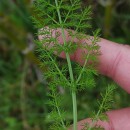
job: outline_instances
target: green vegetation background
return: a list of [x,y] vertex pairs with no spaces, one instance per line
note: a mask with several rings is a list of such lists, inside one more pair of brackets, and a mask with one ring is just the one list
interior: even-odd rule
[[[46,116],[50,109],[46,104],[47,98],[48,100],[47,93],[48,89],[45,81],[42,75],[47,68],[41,70],[39,66],[39,61],[34,52],[35,48],[35,45],[33,41],[36,38],[34,34],[38,31],[34,28],[30,17],[33,13],[32,0],[0,0],[0,130],[47,130],[50,123]],[[96,28],[102,28],[102,37],[121,43],[126,44],[130,44],[130,0],[100,0],[97,2],[94,0],[83,0],[85,6],[86,5],[91,4],[93,8],[93,16],[92,25]],[[78,93],[78,110],[79,120],[83,119],[90,116],[94,110],[97,110],[97,106],[96,102],[100,97],[100,92],[103,92],[107,86],[108,83],[109,85],[112,81],[106,77],[101,76],[95,77],[97,82],[96,88],[90,89],[86,92],[82,92]],[[129,100],[130,96],[123,90],[119,87],[114,94],[114,98],[113,109],[117,109],[130,106]],[[58,90],[65,96],[65,100],[63,102],[65,108],[70,111],[67,115],[68,120],[72,120],[71,113],[72,107],[71,98],[68,92],[61,89]],[[111,2],[111,4],[108,3]]]

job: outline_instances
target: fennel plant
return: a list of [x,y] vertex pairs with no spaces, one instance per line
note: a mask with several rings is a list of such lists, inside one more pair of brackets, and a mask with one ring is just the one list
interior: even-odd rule
[[[50,127],[51,130],[67,130],[69,125],[68,121],[66,121],[65,116],[65,110],[61,107],[62,101],[62,95],[58,92],[59,85],[60,87],[69,89],[72,96],[73,116],[73,130],[77,130],[77,122],[78,118],[77,111],[77,102],[76,92],[87,89],[89,87],[94,87],[95,85],[94,77],[93,76],[98,74],[95,68],[98,63],[99,48],[97,42],[99,42],[99,30],[93,31],[93,37],[86,34],[88,29],[90,33],[91,26],[90,22],[91,16],[91,6],[85,7],[83,6],[81,0],[35,0],[34,5],[35,10],[34,13],[33,20],[37,29],[39,29],[38,36],[40,37],[40,41],[38,40],[35,42],[40,46],[37,52],[40,52],[40,58],[42,62],[41,66],[46,66],[47,70],[44,75],[48,81],[49,78],[48,84],[50,92],[49,93],[50,99],[47,104],[48,104],[52,107],[52,111],[50,112],[49,116],[54,122]],[[56,56],[64,55],[66,58],[66,64],[62,65],[58,62]],[[76,56],[81,55],[79,60],[83,61],[81,65],[75,62],[71,61],[71,56],[72,58],[74,53]],[[104,105],[106,101],[103,100],[103,103],[101,103],[101,107],[95,117],[93,122],[95,122],[101,113]],[[91,130],[94,126],[89,126],[86,124],[84,128]],[[82,50],[79,54],[79,50]]]

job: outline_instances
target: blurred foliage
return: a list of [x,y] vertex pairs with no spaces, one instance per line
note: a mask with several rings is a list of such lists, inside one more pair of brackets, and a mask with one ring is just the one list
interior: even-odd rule
[[[33,26],[33,22],[29,19],[33,12],[32,5],[32,0],[0,0],[0,130],[47,130],[49,122],[47,120],[46,113],[50,110],[45,103],[48,97],[47,97],[46,93],[48,90],[46,83],[41,75],[43,70],[39,70],[39,59],[35,56],[34,51],[35,46],[33,40],[37,31]],[[102,29],[102,37],[121,43],[130,44],[130,0],[100,0],[97,2],[94,0],[83,0],[84,5],[92,4],[93,10],[93,19],[92,23],[95,28],[98,27]],[[97,81],[97,86],[94,90],[90,89],[86,92],[82,92],[78,93],[78,111],[79,119],[83,119],[91,115],[92,111],[97,110],[97,105],[96,100],[100,98],[100,92],[104,92],[107,84],[111,83],[112,81],[105,77],[101,76],[99,77],[95,77]],[[118,88],[114,95],[115,102],[113,105],[113,109],[115,109],[130,106],[129,101],[130,96],[120,88]],[[70,99],[69,92],[65,90],[59,90],[65,96],[65,100],[63,101],[64,107],[68,110],[72,110],[71,105]],[[67,113],[68,119],[72,120],[71,113]]]

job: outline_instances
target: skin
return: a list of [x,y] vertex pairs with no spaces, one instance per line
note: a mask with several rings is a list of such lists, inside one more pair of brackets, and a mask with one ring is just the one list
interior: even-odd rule
[[[99,57],[99,64],[98,69],[100,73],[111,78],[118,84],[129,94],[130,94],[130,46],[126,45],[124,45],[109,41],[101,38],[101,41],[97,43],[100,47],[100,50],[101,54]],[[98,124],[104,127],[105,129],[106,130],[130,130],[130,108],[123,108],[123,109],[106,112],[107,115],[109,119],[109,122],[106,122],[98,121]],[[77,51],[73,54],[71,56],[71,60],[75,61],[82,65],[84,61],[80,58],[83,50],[79,49],[77,49]],[[83,128],[82,125],[85,122],[90,122],[90,119],[86,119],[81,121],[78,123],[78,130],[80,130]],[[67,31],[65,31],[66,38],[67,40],[71,40],[71,39],[68,35]],[[65,54],[63,51],[60,55],[60,57],[65,58]],[[59,43],[63,44],[63,40],[60,36],[59,39]],[[56,31],[61,32],[60,28],[56,30],[54,30],[54,32]],[[81,43],[85,40],[88,42],[90,42],[85,39],[83,41],[81,39],[80,43]],[[39,36],[39,39],[42,39],[43,37],[44,36]],[[78,39],[74,39],[75,43],[77,40]]]
[[[103,39],[100,39],[102,40],[98,43],[100,47],[101,54],[99,57],[99,66],[98,68],[101,74],[105,75],[111,78],[121,86],[124,90],[130,94],[130,46],[119,44]],[[99,121],[98,124],[99,124],[105,128],[105,130],[130,130],[130,108],[125,108],[123,109],[106,112],[108,116],[109,120],[109,122],[105,122]],[[83,123],[88,121],[89,123],[89,119],[85,119],[85,120],[79,122],[78,125],[78,130],[80,130],[83,128],[82,125]],[[79,60],[80,58],[78,53],[78,56],[77,54],[78,52],[76,52],[76,53],[73,60],[80,63],[83,62]],[[80,52],[83,50],[79,50],[79,54]]]

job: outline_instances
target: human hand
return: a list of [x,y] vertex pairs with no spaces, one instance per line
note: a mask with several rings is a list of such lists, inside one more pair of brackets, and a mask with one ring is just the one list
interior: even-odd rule
[[[98,68],[101,74],[105,75],[111,78],[116,82],[125,90],[129,93],[130,93],[130,46],[118,44],[104,39],[100,39],[102,40],[98,43],[100,47],[101,54],[99,58],[99,68]],[[125,108],[123,109],[106,112],[107,115],[109,119],[109,122],[106,122],[98,121],[98,124],[105,128],[105,130],[130,130],[130,108]],[[85,120],[79,122],[78,125],[78,130],[80,130],[83,128],[82,124],[83,124],[88,121],[89,121],[89,119],[85,119]],[[80,62],[80,54],[73,54],[76,56],[73,56],[75,61]],[[75,53],[81,53],[82,50],[80,50]]]
[[[100,73],[107,76],[111,78],[120,85],[123,89],[129,93],[130,93],[130,46],[123,45],[119,44],[103,39],[100,39],[102,40],[98,43],[100,47],[101,56],[100,54],[99,59],[99,64],[98,68]],[[109,119],[109,122],[106,122],[98,121],[98,124],[105,128],[105,130],[130,130],[130,108],[125,108],[123,109],[106,112],[107,115]],[[77,49],[77,51],[73,54],[71,56],[71,60],[75,61],[82,65],[83,61],[84,62],[80,57],[83,50],[79,49]],[[85,120],[79,122],[78,125],[78,130],[80,130],[84,127],[81,125],[89,121],[89,119],[85,119]],[[65,54],[64,52],[59,55],[63,58],[65,58]],[[63,43],[63,41],[61,37],[59,38],[59,42]],[[66,39],[68,40],[71,38],[66,34]],[[40,35],[39,38],[41,39]],[[76,43],[76,38],[75,41]]]

